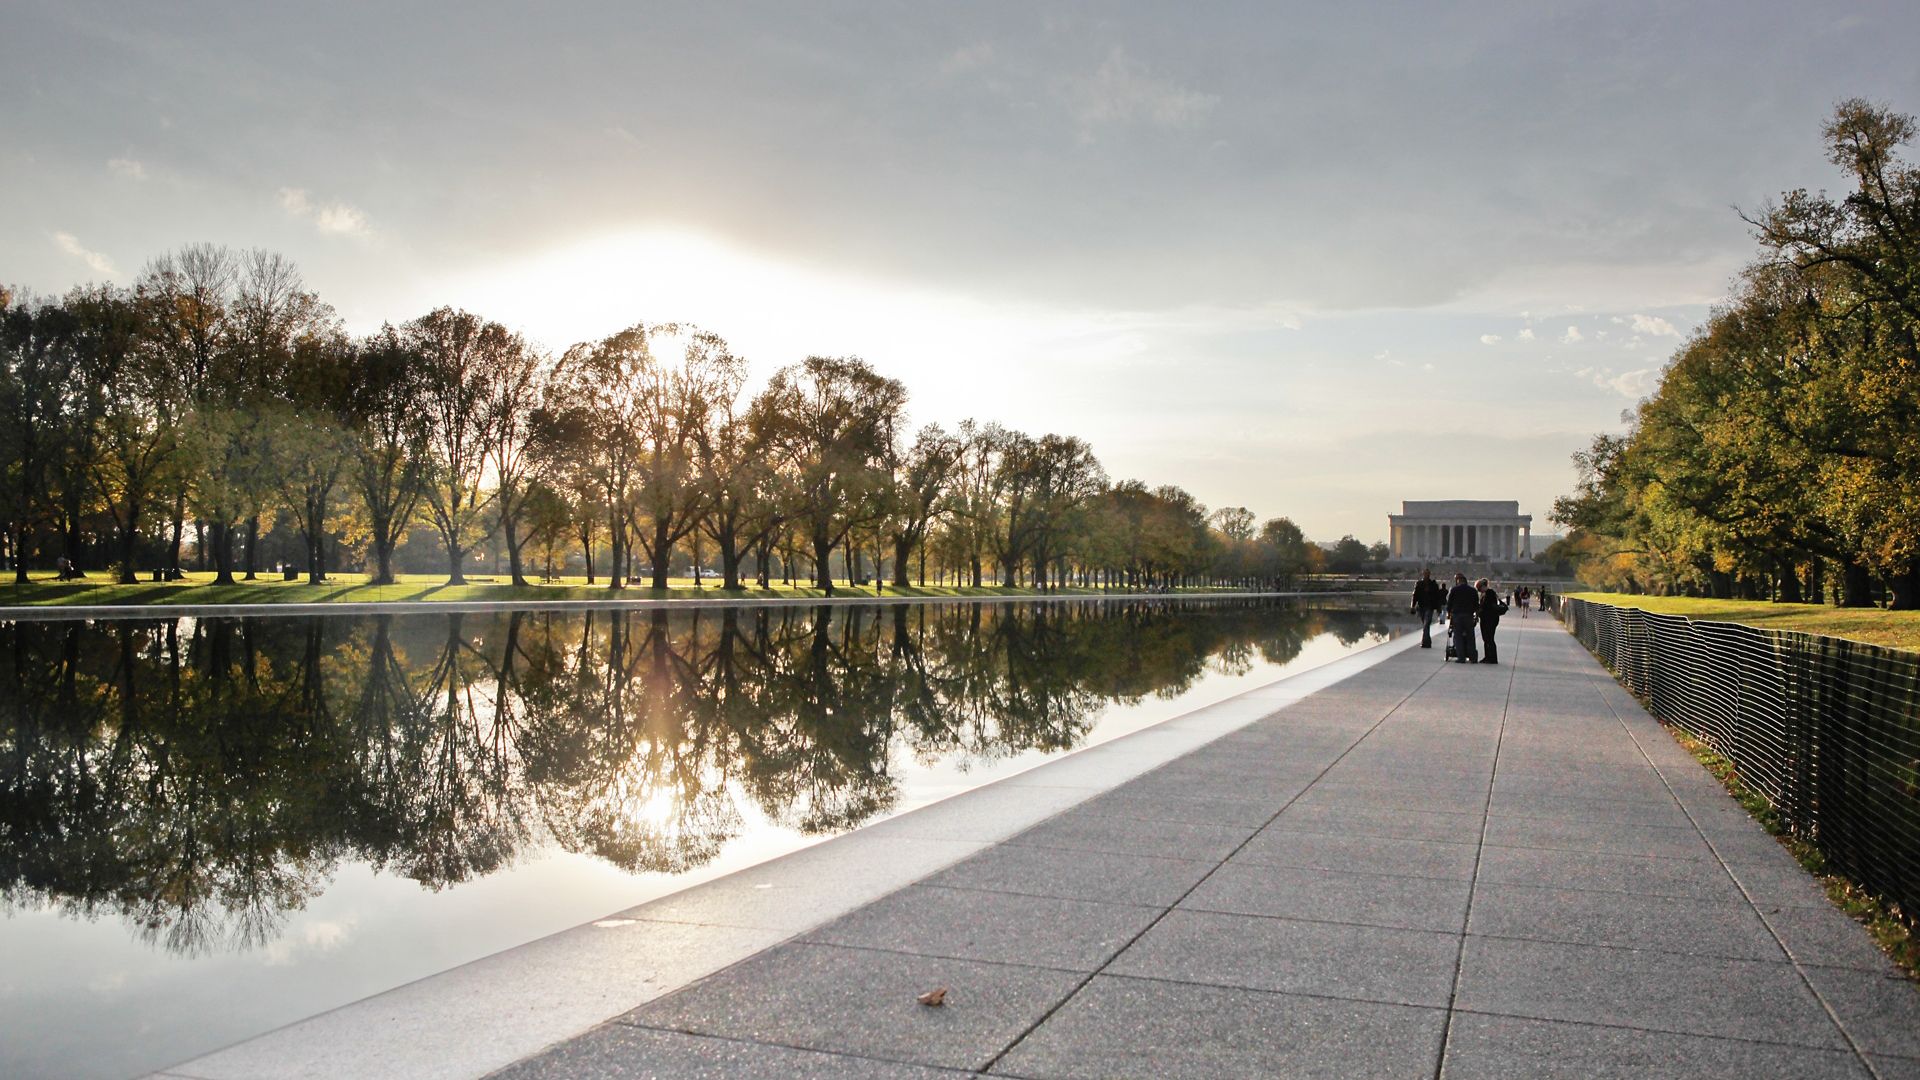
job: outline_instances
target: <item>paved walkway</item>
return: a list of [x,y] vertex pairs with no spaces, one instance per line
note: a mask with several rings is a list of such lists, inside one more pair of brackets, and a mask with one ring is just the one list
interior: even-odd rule
[[[1920,997],[1791,861],[1553,620],[1506,621],[1500,667],[1441,664],[1439,651],[1410,650],[818,929],[767,950],[498,1074],[505,1077],[1080,1077],[1847,1077],[1920,1078]],[[947,1005],[925,1008],[915,996],[944,985]]]

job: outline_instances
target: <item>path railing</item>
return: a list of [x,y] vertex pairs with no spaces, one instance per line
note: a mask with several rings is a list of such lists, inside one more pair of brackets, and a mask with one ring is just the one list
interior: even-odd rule
[[1734,763],[1746,785],[1769,800],[1790,832],[1816,843],[1831,868],[1899,905],[1909,922],[1920,916],[1920,654],[1819,635],[1697,620],[1555,596],[1546,605],[1660,720],[1685,730]]

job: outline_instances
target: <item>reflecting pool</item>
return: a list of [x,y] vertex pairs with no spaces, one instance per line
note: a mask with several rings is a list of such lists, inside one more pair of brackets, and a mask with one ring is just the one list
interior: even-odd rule
[[1404,622],[1380,611],[1263,601],[1160,600],[1025,604],[933,603],[884,607],[793,607],[0,623],[0,1076],[118,1077],[141,1073],[870,823],[1388,639]]

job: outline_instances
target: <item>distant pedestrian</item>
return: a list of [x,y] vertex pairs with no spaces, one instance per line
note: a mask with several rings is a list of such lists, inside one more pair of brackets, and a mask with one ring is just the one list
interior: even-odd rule
[[1488,579],[1482,578],[1476,584],[1478,599],[1477,615],[1484,645],[1484,663],[1497,664],[1497,650],[1495,642],[1495,633],[1500,617],[1508,611],[1508,606],[1491,587]]
[[1463,573],[1455,573],[1454,578],[1455,583],[1447,595],[1448,620],[1454,648],[1454,658],[1463,663],[1479,661],[1473,633],[1479,603],[1478,595],[1473,586],[1469,585]]
[[1414,589],[1410,611],[1419,615],[1422,622],[1422,648],[1432,648],[1431,627],[1435,615],[1445,607],[1445,592],[1440,584],[1432,579],[1431,569],[1423,569],[1421,576]]
[[1520,611],[1523,619],[1527,618],[1530,604],[1531,592],[1529,587],[1522,585],[1513,592],[1514,600]]

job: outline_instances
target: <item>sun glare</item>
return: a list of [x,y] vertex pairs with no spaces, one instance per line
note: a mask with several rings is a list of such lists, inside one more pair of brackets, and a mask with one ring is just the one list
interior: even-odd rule
[[607,232],[483,269],[454,281],[441,294],[445,301],[492,314],[554,351],[641,322],[691,322],[725,337],[760,377],[810,354],[860,355],[913,389],[917,415],[927,419],[957,418],[968,410],[1002,413],[990,406],[1010,379],[1033,385],[1041,361],[1051,368],[1075,357],[1120,357],[1139,348],[1132,328],[1100,315],[993,304],[958,295],[915,290],[753,254],[702,232],[654,227]]

